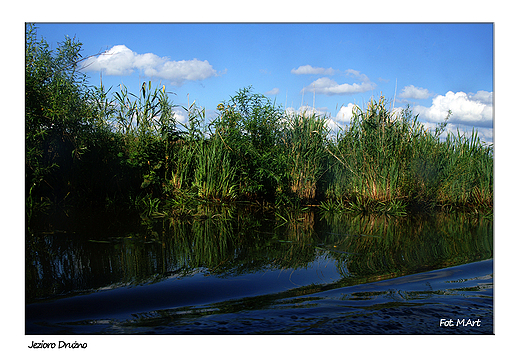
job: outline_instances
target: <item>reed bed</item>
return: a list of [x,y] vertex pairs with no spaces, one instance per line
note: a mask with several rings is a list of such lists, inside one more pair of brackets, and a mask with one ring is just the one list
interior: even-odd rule
[[318,182],[325,171],[326,148],[325,144],[329,133],[326,122],[326,118],[317,116],[315,113],[301,113],[288,115],[287,121],[287,125],[285,129],[284,144],[288,161],[288,167],[289,181],[291,193],[298,198],[308,202],[313,201],[317,199]]
[[365,110],[355,108],[352,121],[329,146],[329,153],[336,160],[331,160],[331,171],[327,191],[329,201],[322,208],[327,209],[337,209],[343,207],[354,211],[404,214],[411,210],[428,211],[439,207],[453,209],[491,209],[493,202],[493,147],[484,145],[480,140],[477,132],[473,131],[470,138],[459,132],[455,135],[448,132],[446,141],[441,140],[440,136],[445,129],[449,117],[433,131],[427,131],[408,107],[404,111],[392,113],[386,100],[382,97],[377,101],[372,99]]
[[[290,114],[264,96],[253,92],[251,87],[242,89],[218,106],[218,116],[210,122],[204,110],[191,103],[185,109],[189,117],[185,124],[176,120],[174,108],[164,87],[153,88],[151,83],[144,83],[136,96],[122,86],[112,95],[102,86],[91,89],[74,70],[80,60],[78,44],[69,41],[61,45],[73,55],[67,57],[53,56],[44,41],[38,43],[32,30],[28,30],[26,52],[26,196],[27,217],[31,218],[34,212],[76,206],[103,208],[134,207],[149,215],[192,215],[200,203],[245,201],[283,205],[319,205],[323,211],[376,212],[403,216],[411,211],[454,210],[493,211],[493,148],[481,142],[476,131],[469,135],[448,133],[444,141],[441,136],[449,119],[432,131],[427,131],[410,109],[393,113],[383,96],[370,101],[365,109],[356,108],[350,123],[333,136],[327,127],[328,117],[309,112]],[[67,88],[66,92],[56,91],[56,86]],[[68,52],[59,48],[58,54]]]

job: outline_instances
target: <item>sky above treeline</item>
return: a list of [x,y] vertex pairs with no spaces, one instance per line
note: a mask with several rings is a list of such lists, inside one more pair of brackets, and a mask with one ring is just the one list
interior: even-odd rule
[[489,23],[36,23],[38,37],[42,37],[54,48],[68,36],[82,42],[83,69],[92,85],[102,84],[116,92],[123,83],[131,93],[138,94],[141,83],[151,81],[156,86],[165,86],[173,103],[178,105],[176,115],[180,122],[187,118],[181,107],[194,102],[205,110],[209,120],[217,115],[217,105],[228,100],[240,89],[251,86],[254,93],[263,94],[288,111],[312,110],[329,117],[331,128],[343,127],[349,122],[354,106],[365,108],[368,102],[383,95],[394,110],[410,106],[428,128],[433,128],[451,112],[448,129],[469,132],[475,127],[485,142],[493,143],[493,39],[494,25]]

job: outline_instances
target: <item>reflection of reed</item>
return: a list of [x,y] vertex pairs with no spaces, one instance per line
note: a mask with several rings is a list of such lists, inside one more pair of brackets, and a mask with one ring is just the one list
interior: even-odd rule
[[202,208],[188,220],[173,219],[144,222],[141,231],[110,238],[101,237],[90,240],[80,240],[70,235],[62,239],[55,235],[30,238],[27,242],[26,267],[27,299],[77,291],[146,283],[173,277],[182,277],[201,272],[222,277],[266,270],[306,268],[321,254],[336,260],[338,270],[346,280],[368,281],[485,259],[493,257],[492,222],[465,215],[439,215],[431,217],[395,217],[349,216],[327,213],[322,218],[312,211],[288,211],[257,215],[248,208],[231,207]]
[[290,219],[288,223],[287,230],[288,238],[298,242],[305,241],[309,239],[314,231],[314,221],[315,215],[313,211],[302,212],[294,213],[290,214]]
[[[346,265],[340,271],[349,272],[349,276],[366,277],[371,276],[371,279],[381,279],[428,269],[446,267],[491,258],[493,254],[492,233],[492,223],[483,219],[474,218],[470,220],[467,215],[440,215],[433,217],[419,218],[415,217],[399,218],[361,216],[351,217],[343,228],[344,238],[335,244],[342,251],[352,253],[352,256],[334,256],[340,265]],[[332,218],[328,216],[327,220],[332,220],[332,228],[340,228],[337,224],[338,218]]]

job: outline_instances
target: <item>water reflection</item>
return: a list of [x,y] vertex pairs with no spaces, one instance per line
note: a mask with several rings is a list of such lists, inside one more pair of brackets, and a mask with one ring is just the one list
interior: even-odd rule
[[486,220],[459,214],[445,215],[440,214],[433,217],[419,217],[399,218],[358,216],[342,223],[342,218],[336,215],[325,218],[331,232],[341,237],[334,245],[343,251],[353,253],[351,256],[337,255],[332,251],[331,253],[341,265],[348,268],[349,277],[353,278],[357,283],[368,282],[392,277],[493,258],[493,227],[491,222]]
[[[175,219],[140,221],[139,228],[129,232],[121,231],[118,235],[106,236],[97,226],[74,233],[44,233],[28,236],[26,242],[26,303],[110,289],[161,282],[165,280],[210,277],[222,280],[249,276],[260,290],[256,295],[273,291],[285,291],[299,287],[312,290],[315,284],[320,290],[359,284],[492,258],[493,254],[493,222],[464,215],[439,215],[432,217],[397,218],[319,214],[313,211],[295,212],[267,212],[249,207],[221,207],[212,209],[204,208],[191,220],[179,220]],[[274,273],[278,278],[286,276],[284,284],[277,286],[267,273]],[[246,285],[237,285],[235,296],[242,290],[247,293]],[[287,285],[293,280],[294,286]]]

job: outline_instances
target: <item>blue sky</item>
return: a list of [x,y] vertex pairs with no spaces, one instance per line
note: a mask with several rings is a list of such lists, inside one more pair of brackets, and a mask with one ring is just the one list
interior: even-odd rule
[[[493,23],[271,23],[127,23],[36,23],[38,34],[54,47],[67,36],[74,37],[83,44],[83,57],[106,51],[106,54],[89,58],[86,71],[92,84],[98,85],[102,72],[104,86],[116,88],[123,82],[133,94],[138,92],[140,82],[152,80],[155,85],[165,85],[167,90],[176,94],[170,97],[174,103],[183,106],[194,101],[205,109],[209,118],[214,117],[218,103],[227,100],[241,88],[252,86],[254,92],[264,94],[287,109],[297,111],[310,108],[331,118],[331,126],[348,124],[354,104],[363,108],[371,98],[377,98],[382,94],[398,109],[410,104],[422,122],[431,127],[445,118],[448,110],[452,111],[449,129],[471,130],[474,126],[486,142],[493,142]],[[184,120],[183,113],[178,112],[178,120]]]

